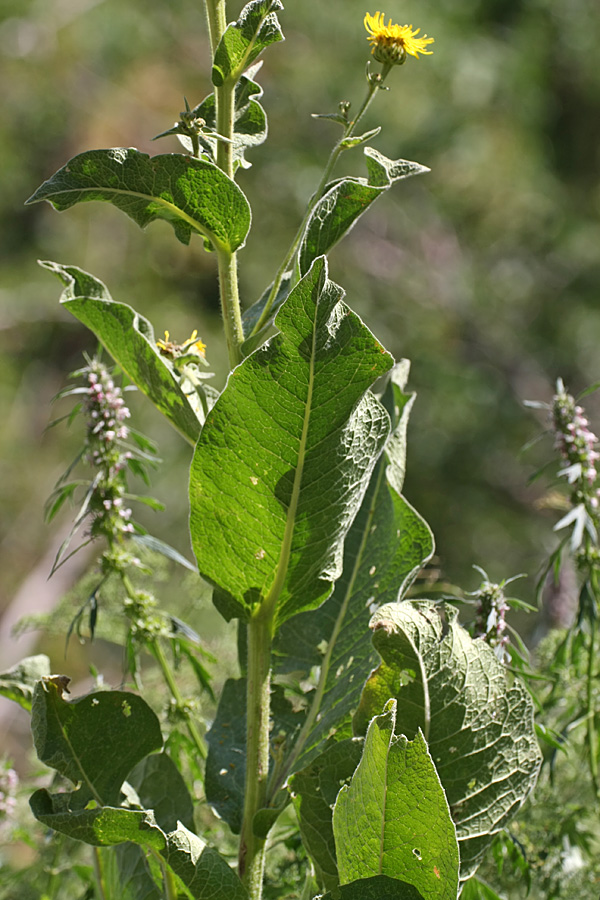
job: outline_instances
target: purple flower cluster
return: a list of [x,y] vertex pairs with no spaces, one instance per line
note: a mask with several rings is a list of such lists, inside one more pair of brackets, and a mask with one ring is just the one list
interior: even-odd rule
[[87,383],[84,405],[87,422],[87,432],[85,444],[85,460],[97,470],[90,495],[89,506],[93,519],[91,533],[93,537],[104,535],[109,538],[135,531],[130,519],[132,512],[125,504],[126,483],[123,471],[133,454],[124,448],[123,443],[129,436],[129,430],[125,422],[130,416],[130,410],[126,407],[120,387],[116,386],[106,366],[94,358],[84,372]]
[[8,820],[13,814],[16,807],[16,793],[19,781],[18,775],[14,769],[6,764],[0,768],[0,819],[6,817]]
[[589,422],[583,409],[566,390],[560,378],[557,382],[557,391],[553,399],[550,411],[551,422],[555,437],[555,446],[560,452],[563,462],[558,473],[560,477],[565,477],[571,488],[571,497],[572,509],[555,525],[555,531],[573,524],[573,532],[571,541],[572,549],[581,551],[584,535],[587,534],[595,545],[598,541],[598,526],[600,522],[600,486],[598,479],[597,463],[600,458],[598,437],[589,429]]

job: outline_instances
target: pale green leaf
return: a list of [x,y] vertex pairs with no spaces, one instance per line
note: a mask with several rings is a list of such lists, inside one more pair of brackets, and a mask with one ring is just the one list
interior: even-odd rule
[[389,431],[389,416],[367,387],[391,366],[391,358],[359,319],[341,300],[342,290],[327,279],[326,259],[320,258],[292,292],[275,320],[280,332],[240,364],[231,374],[225,389],[206,419],[192,462],[190,486],[192,540],[201,575],[228,595],[230,608],[243,618],[265,603],[277,626],[298,612],[321,605],[341,573],[343,541],[363,499],[373,469]]
[[356,733],[364,733],[371,717],[390,696],[398,699],[398,730],[411,739],[421,728],[426,738],[449,803],[459,840],[461,857],[461,880],[470,877],[476,869],[492,839],[516,813],[534,786],[542,758],[535,738],[532,701],[526,689],[498,660],[493,650],[481,639],[472,639],[458,623],[456,610],[448,605],[441,608],[427,600],[386,605],[376,612],[371,621],[374,645],[383,660],[367,681],[355,722]]
[[422,733],[418,732],[412,742],[403,735],[395,736],[396,700],[391,700],[382,714],[374,717],[368,726],[362,758],[349,786],[342,786],[332,814],[340,883],[346,884],[360,878],[385,875],[405,881],[415,886],[426,900],[457,900],[459,857],[455,830],[442,787]]
[[246,67],[250,65],[263,50],[272,43],[284,40],[276,13],[284,7],[279,0],[251,0],[242,10],[236,22],[229,25],[225,31],[216,49],[212,73],[212,83],[219,87],[227,80],[236,81]]
[[46,655],[40,654],[31,657],[27,657],[6,671],[0,674],[0,695],[14,701],[28,711],[31,710],[34,688],[37,681],[43,677],[50,675],[50,660]]
[[47,261],[39,263],[58,277],[65,287],[60,302],[80,321],[94,333],[109,353],[131,380],[154,404],[190,443],[196,442],[204,416],[203,409],[197,392],[188,388],[184,392],[181,373],[176,370],[167,358],[159,353],[151,323],[128,305],[114,301],[105,285],[93,276],[74,266],[66,266]]
[[292,770],[308,761],[334,732],[349,730],[350,719],[359,704],[364,682],[378,661],[372,646],[368,626],[372,612],[378,605],[402,598],[423,566],[433,553],[433,537],[427,524],[399,493],[403,476],[407,421],[414,395],[402,393],[408,374],[408,361],[401,361],[390,371],[388,384],[381,399],[393,422],[393,429],[386,443],[384,456],[375,467],[364,501],[345,540],[343,573],[336,583],[333,594],[319,609],[304,613],[284,624],[274,643],[274,670],[277,675],[292,675],[299,681],[308,680],[315,666],[319,669],[319,688],[310,704],[312,723],[306,725],[298,744],[289,750]]
[[75,157],[39,187],[27,203],[49,200],[58,211],[66,210],[78,203],[94,200],[110,202],[125,213],[142,228],[158,218],[171,223],[178,240],[188,244],[192,233],[198,233],[211,242],[214,247],[233,251],[243,245],[250,226],[250,208],[242,191],[227,175],[211,162],[179,154],[168,154],[151,157],[134,149],[115,148],[85,152]]

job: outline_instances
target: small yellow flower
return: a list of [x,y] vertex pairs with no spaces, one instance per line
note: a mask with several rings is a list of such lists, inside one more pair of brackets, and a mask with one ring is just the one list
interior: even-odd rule
[[398,65],[404,63],[407,54],[417,58],[419,54],[431,55],[433,51],[427,49],[428,45],[434,42],[434,38],[422,37],[417,37],[421,29],[413,30],[412,25],[401,26],[393,23],[391,19],[386,27],[384,20],[384,13],[378,11],[373,15],[366,13],[364,20],[365,29],[369,32],[368,40],[372,45],[372,53],[379,62],[390,65]]
[[165,336],[164,340],[160,339],[156,342],[157,346],[163,355],[169,356],[170,358],[175,359],[190,353],[205,357],[206,345],[199,339],[197,330],[194,330],[191,336],[180,345],[170,340],[169,332],[165,330]]

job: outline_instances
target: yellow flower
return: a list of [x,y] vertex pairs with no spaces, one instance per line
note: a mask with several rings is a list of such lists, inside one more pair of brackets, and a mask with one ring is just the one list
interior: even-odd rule
[[366,13],[364,20],[364,25],[369,34],[368,40],[372,45],[372,53],[379,62],[390,65],[398,65],[404,63],[407,54],[418,58],[419,54],[430,55],[433,51],[427,49],[428,45],[434,42],[434,38],[422,37],[417,37],[421,29],[413,30],[412,25],[401,26],[393,23],[391,19],[386,27],[384,20],[384,13],[378,11],[373,15]]
[[178,344],[170,340],[169,332],[165,330],[165,338],[156,342],[159,349],[163,355],[168,356],[174,359],[190,353],[199,355],[203,357],[205,356],[206,345],[199,339],[197,330],[194,330],[191,336],[182,344]]

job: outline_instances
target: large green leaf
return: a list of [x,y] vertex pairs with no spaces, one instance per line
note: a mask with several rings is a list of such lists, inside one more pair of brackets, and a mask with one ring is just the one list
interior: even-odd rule
[[180,771],[172,760],[165,752],[148,755],[139,762],[127,776],[127,785],[135,791],[135,803],[142,808],[153,810],[157,823],[164,832],[176,831],[178,821],[190,830],[194,828],[194,815],[193,802]]
[[276,318],[280,333],[241,363],[230,375],[227,386],[208,415],[193,457],[190,487],[192,540],[201,575],[228,595],[227,613],[245,617],[261,605],[277,626],[297,612],[316,607],[326,599],[342,568],[343,540],[361,504],[371,474],[389,430],[389,416],[367,387],[391,366],[391,358],[357,316],[341,300],[342,290],[327,279],[326,260],[320,257],[292,293]]
[[340,786],[352,777],[361,758],[363,746],[361,741],[348,739],[331,745],[305,768],[298,772],[290,779],[289,784],[304,846],[313,862],[318,883],[324,889],[334,890],[339,883],[332,820],[333,808]]
[[162,736],[158,719],[146,702],[136,694],[120,691],[104,691],[92,693],[71,702],[64,701],[60,679],[44,678],[35,687],[32,708],[32,730],[36,752],[40,760],[80,787],[73,793],[60,795],[63,806],[68,803],[69,809],[82,809],[90,800],[107,805],[118,803],[121,785],[133,767],[148,754],[161,748]]
[[27,203],[48,200],[60,212],[78,203],[94,200],[109,202],[123,211],[142,228],[157,219],[167,220],[172,226],[178,239],[187,245],[193,232],[200,234],[218,248],[234,251],[243,245],[250,226],[250,207],[240,188],[212,162],[180,154],[168,154],[151,157],[134,149],[115,148],[85,152],[76,156],[39,187]]
[[384,875],[403,880],[415,886],[427,900],[457,900],[459,857],[455,830],[442,787],[422,734],[418,732],[412,742],[403,735],[395,736],[396,700],[391,700],[382,714],[373,718],[368,727],[362,759],[349,786],[342,786],[332,814],[340,883],[345,884],[361,878]]
[[402,881],[383,875],[361,879],[348,884],[333,892],[323,895],[319,900],[423,900],[423,896],[414,886]]
[[284,7],[279,0],[251,0],[242,10],[236,22],[229,25],[225,31],[215,52],[212,74],[212,82],[218,87],[229,79],[236,81],[246,67],[250,65],[263,50],[272,43],[283,40],[283,36],[276,13]]
[[535,738],[532,702],[526,690],[497,659],[493,650],[481,639],[473,640],[458,623],[456,609],[443,606],[443,620],[438,606],[426,600],[385,605],[371,619],[374,646],[383,660],[367,682],[355,721],[356,733],[364,733],[371,717],[390,696],[398,699],[398,730],[410,738],[422,729],[447,796],[459,840],[461,859],[461,879],[466,879],[475,871],[493,837],[515,814],[533,788],[541,762],[541,755]]
[[130,841],[161,855],[180,882],[195,900],[247,900],[247,893],[238,877],[223,858],[195,834],[180,824],[175,831],[166,833],[157,825],[153,812],[149,810],[134,810],[107,806],[75,811],[65,811],[61,808],[60,799],[63,795],[51,795],[41,790],[33,794],[30,803],[34,814],[39,821],[56,831],[94,846],[107,847]]
[[299,252],[299,264],[301,273],[306,272],[316,257],[329,251],[350,229],[376,198],[389,189],[396,181],[429,171],[428,168],[417,163],[404,160],[391,161],[373,148],[365,148],[364,152],[368,171],[368,178],[346,177],[332,183],[313,209],[305,230]]
[[[43,824],[72,838],[97,846],[106,847],[130,841],[161,855],[195,900],[246,900],[247,895],[237,876],[222,858],[180,822],[170,831],[167,827],[177,818],[189,819],[189,798],[181,783],[181,777],[164,758],[139,765],[146,755],[162,746],[162,737],[158,719],[143,699],[134,694],[118,691],[97,692],[70,702],[63,700],[61,678],[43,679],[36,687],[32,710],[32,727],[38,758],[81,787],[71,792],[51,794],[43,788],[35,792],[30,801],[33,813]],[[124,780],[130,774],[140,793],[133,797],[131,785],[123,786],[128,805],[143,799],[154,803],[164,828],[159,827],[153,809],[118,807]],[[171,803],[181,798],[181,815],[177,816]],[[165,796],[165,790],[174,793],[170,799]]]
[[309,698],[312,724],[302,732],[302,745],[293,747],[293,768],[306,763],[333,732],[350,726],[351,716],[358,706],[364,683],[378,660],[371,643],[368,624],[375,606],[402,598],[424,564],[433,553],[433,537],[426,523],[400,494],[403,478],[407,420],[415,396],[404,391],[409,368],[407,360],[394,366],[381,401],[388,411],[394,426],[385,446],[385,452],[375,469],[362,505],[345,541],[343,574],[336,583],[333,594],[319,609],[304,613],[284,624],[274,643],[274,670],[277,675],[294,675],[297,681],[307,681],[314,666],[320,668],[319,689]]
[[202,405],[196,391],[186,393],[182,388],[182,377],[169,360],[158,352],[152,324],[127,304],[114,301],[105,285],[93,276],[74,266],[65,266],[52,262],[42,262],[41,265],[57,275],[65,287],[60,302],[96,335],[111,356],[129,377],[189,442],[196,443],[204,416]]
[[41,654],[25,658],[6,671],[0,674],[0,695],[16,702],[27,711],[31,710],[34,688],[38,680],[45,676],[50,675],[50,660],[46,655]]

